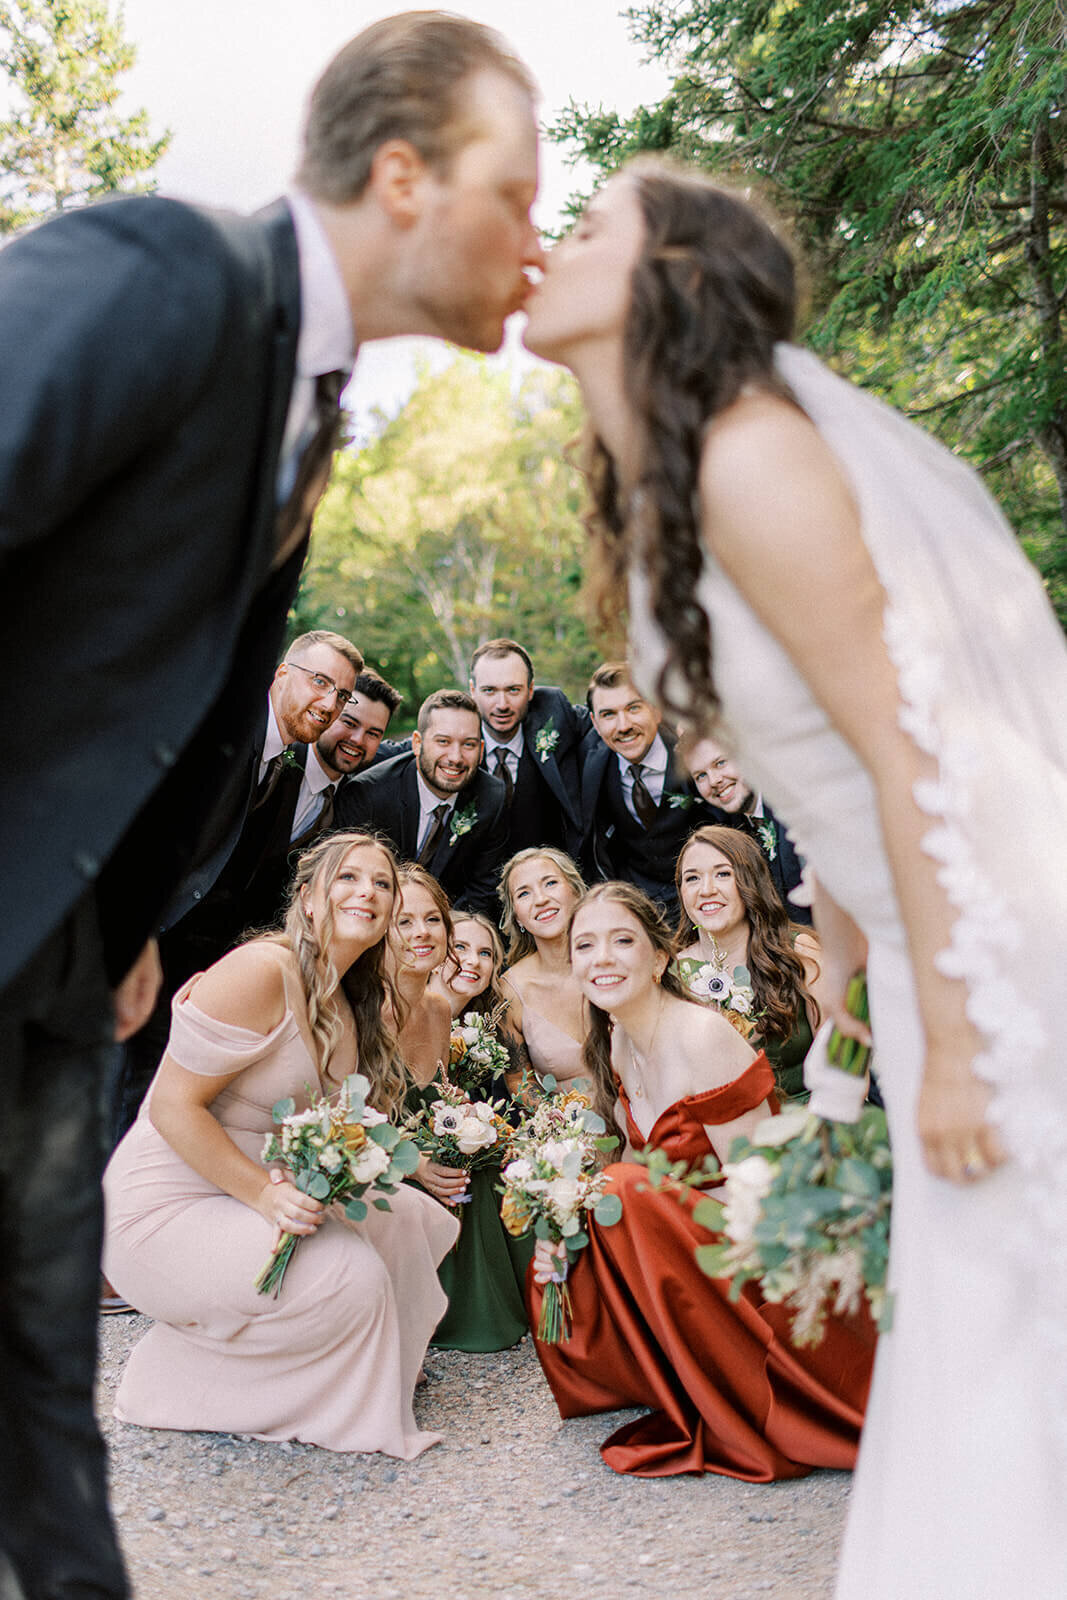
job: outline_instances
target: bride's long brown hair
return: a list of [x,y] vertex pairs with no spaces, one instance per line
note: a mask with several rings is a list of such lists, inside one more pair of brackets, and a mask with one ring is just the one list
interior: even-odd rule
[[712,725],[718,702],[712,675],[712,644],[708,617],[694,594],[704,561],[699,526],[698,477],[707,424],[752,383],[792,401],[788,388],[774,373],[774,346],[793,335],[796,307],[796,272],[792,253],[770,220],[748,198],[660,158],[642,156],[622,169],[636,192],[647,234],[631,279],[631,302],[624,334],[624,381],[627,402],[638,425],[637,473],[628,504],[621,499],[617,465],[598,435],[590,439],[586,464],[594,505],[588,524],[594,541],[590,592],[600,622],[610,634],[627,607],[627,572],[634,562],[648,571],[652,612],[668,643],[668,655],[656,691],[666,711]]

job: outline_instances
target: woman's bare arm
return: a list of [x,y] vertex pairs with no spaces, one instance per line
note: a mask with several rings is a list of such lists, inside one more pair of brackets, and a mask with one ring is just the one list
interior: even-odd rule
[[808,419],[780,399],[763,395],[743,398],[710,428],[700,474],[705,536],[714,555],[793,662],[818,701],[869,772],[875,786],[885,846],[910,947],[927,1049],[919,1127],[929,1167],[938,1175],[959,1179],[976,1151],[989,1166],[1003,1160],[1003,1149],[983,1118],[989,1092],[970,1066],[982,1042],[966,1015],[965,985],[940,973],[935,957],[949,945],[954,914],[922,843],[930,824],[914,800],[915,781],[933,776],[933,764],[900,726],[898,684],[881,635],[885,596],[861,536],[856,505],[835,460]]
[[[149,1117],[161,1135],[192,1169],[222,1190],[257,1211],[276,1226],[293,1233],[310,1233],[321,1219],[322,1206],[286,1181],[273,1183],[264,1168],[239,1150],[209,1108],[216,1097],[242,1073],[208,1076],[190,1072],[165,1053],[152,1090]],[[267,1036],[281,1020],[285,1011],[284,983],[276,954],[250,944],[239,948],[200,977],[191,995],[197,1008],[219,1021]]]

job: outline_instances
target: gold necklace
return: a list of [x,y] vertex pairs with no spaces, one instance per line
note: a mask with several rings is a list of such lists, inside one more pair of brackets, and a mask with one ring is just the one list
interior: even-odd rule
[[[645,1092],[642,1080],[641,1070],[638,1065],[638,1052],[631,1037],[628,1032],[626,1036],[634,1078],[634,1099],[645,1099]],[[649,1043],[648,1052],[642,1054],[642,1060],[647,1062],[652,1055],[658,1030],[665,1006],[665,997],[661,996],[656,1020]]]

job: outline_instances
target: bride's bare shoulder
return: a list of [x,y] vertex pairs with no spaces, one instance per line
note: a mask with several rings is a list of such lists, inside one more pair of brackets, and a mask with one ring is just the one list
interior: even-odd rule
[[795,529],[809,521],[809,514],[817,521],[832,518],[855,522],[856,510],[852,493],[837,459],[807,414],[785,397],[764,389],[747,391],[710,423],[704,439],[699,474],[699,490],[704,536],[716,554],[726,554],[740,537],[748,544],[753,534],[773,541],[781,530]]

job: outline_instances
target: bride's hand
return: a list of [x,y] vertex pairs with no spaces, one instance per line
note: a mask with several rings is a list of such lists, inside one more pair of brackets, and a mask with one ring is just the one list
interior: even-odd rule
[[542,1286],[567,1274],[567,1257],[565,1245],[544,1239],[537,1239],[533,1260],[533,1276],[536,1283]]
[[918,1129],[927,1168],[935,1175],[959,1183],[973,1182],[987,1175],[1008,1158],[997,1131],[984,1120],[991,1094],[990,1087],[974,1074],[969,1065],[969,1054],[965,1059],[943,1046],[932,1045],[928,1050],[918,1108]]
[[271,1248],[276,1248],[283,1233],[302,1235],[313,1233],[323,1219],[324,1205],[300,1191],[278,1168],[272,1168],[258,1199],[257,1208],[275,1230]]

